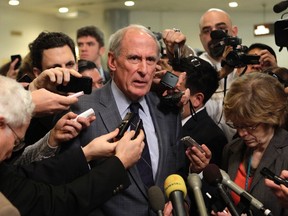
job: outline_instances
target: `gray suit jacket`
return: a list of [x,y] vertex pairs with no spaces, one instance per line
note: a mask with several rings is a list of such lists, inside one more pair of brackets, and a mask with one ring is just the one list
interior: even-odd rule
[[[281,207],[275,196],[270,189],[264,183],[264,178],[260,172],[263,167],[267,167],[268,168],[277,175],[279,175],[283,169],[288,169],[288,132],[285,130],[280,128],[277,129],[264,154],[259,165],[254,174],[254,178],[252,182],[250,191],[248,191],[250,194],[263,203],[264,207],[270,209],[274,216],[281,216],[288,215],[288,212]],[[234,180],[236,176],[239,165],[242,161],[246,146],[244,142],[240,139],[236,139],[235,141],[231,143],[226,145],[224,149],[222,161],[223,165],[223,169],[226,170],[232,180]],[[254,208],[254,215],[263,215],[255,209]]]
[[[185,157],[185,151],[183,147],[180,143],[181,119],[179,113],[168,112],[164,112],[159,109],[160,100],[154,93],[150,92],[145,97],[148,104],[158,140],[159,150],[159,158],[158,171],[154,180],[156,185],[163,189],[164,181],[170,174],[178,173],[184,167]],[[96,114],[96,121],[93,122],[89,128],[81,133],[78,139],[75,140],[74,145],[80,145],[84,146],[94,138],[112,131],[119,125],[122,119],[121,118],[116,104],[118,99],[113,97],[111,89],[111,82],[108,82],[105,86],[100,89],[93,91],[91,95],[87,95],[80,97],[78,104],[71,108],[73,112],[80,113],[90,108],[93,108]],[[129,169],[129,175],[131,182],[130,187],[121,194],[114,197],[103,205],[101,209],[94,215],[99,215],[124,216],[135,215],[139,216],[144,215],[155,215],[149,208],[147,194],[136,166]]]

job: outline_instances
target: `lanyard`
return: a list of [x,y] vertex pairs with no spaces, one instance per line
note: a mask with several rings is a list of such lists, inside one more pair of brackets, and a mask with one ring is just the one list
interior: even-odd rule
[[252,155],[249,157],[248,165],[246,173],[245,187],[245,191],[248,191],[248,186],[250,175],[251,169]]

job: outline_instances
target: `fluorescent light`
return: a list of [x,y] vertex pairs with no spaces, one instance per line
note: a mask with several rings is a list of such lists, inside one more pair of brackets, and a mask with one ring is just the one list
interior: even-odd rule
[[20,4],[21,3],[17,0],[9,0],[9,5],[14,6],[16,6]]
[[236,2],[229,2],[229,7],[235,8],[233,7],[238,7],[238,3]]
[[134,6],[135,4],[135,2],[133,1],[125,1],[124,5],[128,7]]
[[70,10],[66,7],[62,7],[57,10],[61,13],[66,13]]
[[270,33],[270,31],[269,27],[267,27],[264,25],[258,25],[254,30],[254,35],[266,35]]

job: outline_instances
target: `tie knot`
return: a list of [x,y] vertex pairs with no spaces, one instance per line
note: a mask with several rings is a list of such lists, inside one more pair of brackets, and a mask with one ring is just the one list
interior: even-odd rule
[[141,106],[139,102],[134,102],[130,104],[130,109],[132,113],[134,113],[138,114],[139,110],[139,109]]

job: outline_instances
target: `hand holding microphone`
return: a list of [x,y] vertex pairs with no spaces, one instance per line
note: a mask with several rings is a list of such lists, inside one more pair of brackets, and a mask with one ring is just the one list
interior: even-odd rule
[[184,205],[184,198],[186,197],[187,191],[185,183],[183,179],[180,175],[174,174],[172,174],[165,179],[164,186],[164,190],[166,195],[172,203],[174,216],[186,216],[186,213]]
[[230,198],[227,192],[222,183],[222,181],[223,179],[218,166],[214,164],[209,164],[203,171],[203,176],[205,181],[209,184],[217,187],[217,190],[222,199],[225,203],[227,206],[227,207],[233,216],[238,216],[240,215],[232,200]]
[[263,207],[265,206],[258,200],[251,195],[236,184],[231,180],[229,176],[225,171],[221,170],[220,171],[223,178],[221,182],[233,191],[240,196],[248,197],[246,198],[249,199],[251,205],[258,209],[258,210],[262,211],[264,215],[271,216],[272,216],[272,214],[270,210]]

